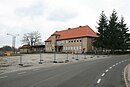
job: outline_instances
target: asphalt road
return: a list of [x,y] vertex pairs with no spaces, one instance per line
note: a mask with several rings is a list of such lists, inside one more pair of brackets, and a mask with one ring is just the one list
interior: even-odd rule
[[34,69],[30,70],[22,71],[11,73],[0,75],[0,87],[125,87],[125,84],[123,78],[123,72],[124,68],[130,61],[129,55],[126,55],[122,56],[114,56],[111,58],[102,59],[96,60],[87,61],[83,62],[79,62],[70,64],[63,65],[45,69]]

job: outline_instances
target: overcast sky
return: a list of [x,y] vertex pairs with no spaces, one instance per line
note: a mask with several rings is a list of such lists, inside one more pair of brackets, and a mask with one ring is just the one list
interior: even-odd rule
[[102,11],[105,11],[106,16],[109,18],[110,14],[112,13],[113,9],[115,9],[119,18],[119,20],[122,15],[124,17],[128,27],[130,27],[130,0],[0,0],[0,47],[7,45],[13,46],[12,45],[12,37],[8,35],[5,34],[8,33],[9,33],[14,35],[19,34],[19,36],[17,36],[16,43],[16,47],[18,47],[22,45],[21,42],[23,35],[23,34],[28,33],[35,31],[39,31],[41,34],[42,38],[41,38],[43,43],[50,35],[56,31],[63,30],[68,28],[72,28],[80,26],[88,25],[95,31],[97,31],[95,27],[97,26],[97,22]]

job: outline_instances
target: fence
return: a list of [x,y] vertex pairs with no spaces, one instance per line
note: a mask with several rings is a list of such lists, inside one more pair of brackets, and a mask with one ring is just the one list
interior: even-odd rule
[[59,54],[53,53],[49,54],[45,53],[47,54],[23,54],[20,56],[8,56],[0,57],[0,74],[3,73],[16,71],[20,70],[29,69],[43,67],[50,67],[55,65],[66,64],[67,62],[71,62],[84,61],[85,59],[89,59],[94,57],[93,55],[79,54]]

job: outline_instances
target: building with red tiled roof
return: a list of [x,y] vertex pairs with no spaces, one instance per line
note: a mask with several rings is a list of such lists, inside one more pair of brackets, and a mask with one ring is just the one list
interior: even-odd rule
[[46,52],[71,52],[75,53],[90,52],[92,49],[92,40],[97,37],[96,31],[95,33],[88,25],[86,26],[81,26],[74,28],[68,28],[67,30],[57,31],[50,36],[45,42],[45,46]]
[[24,46],[20,47],[19,48],[20,53],[26,53],[24,54],[33,53],[40,53],[45,52],[45,45],[37,45],[33,46],[27,45],[22,45]]

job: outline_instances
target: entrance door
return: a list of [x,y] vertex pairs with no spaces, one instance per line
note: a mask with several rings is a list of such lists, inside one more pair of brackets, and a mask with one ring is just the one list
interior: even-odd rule
[[63,46],[59,46],[58,48],[58,52],[62,52],[63,50]]

